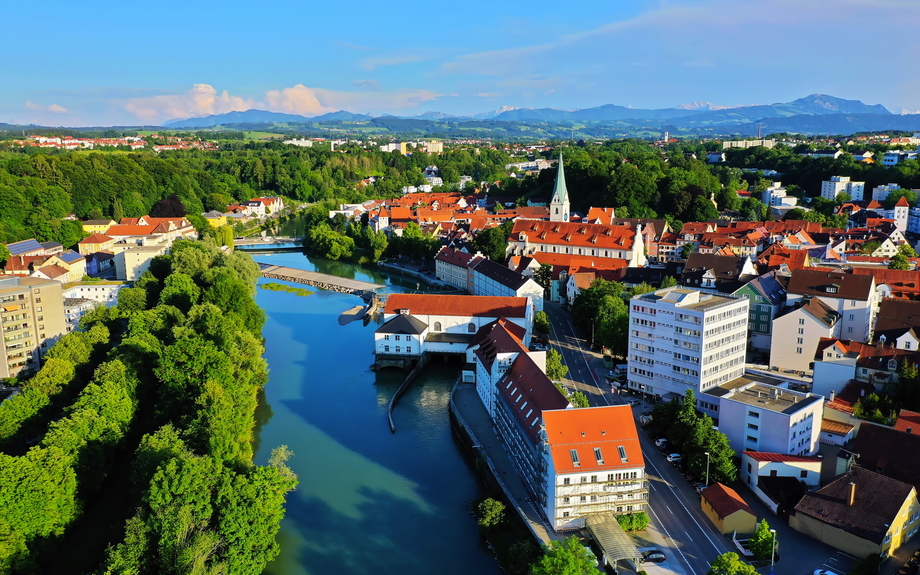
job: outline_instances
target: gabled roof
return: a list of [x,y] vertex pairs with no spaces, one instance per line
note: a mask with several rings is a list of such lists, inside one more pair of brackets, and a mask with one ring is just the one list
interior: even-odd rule
[[[813,492],[807,492],[795,508],[795,512],[803,514],[867,540],[881,544],[904,503],[913,491],[913,486],[860,467],[854,467],[851,471],[839,477],[829,484]],[[847,505],[851,482],[855,485],[855,500],[853,505]],[[863,434],[864,425],[859,432],[857,439]]]
[[530,350],[522,343],[526,330],[522,327],[504,318],[500,318],[483,326],[475,335],[469,344],[469,348],[479,346],[475,352],[484,366],[490,371],[493,363],[498,354],[507,353],[526,353]]
[[127,225],[117,224],[110,227],[106,233],[110,237],[143,236],[150,235],[156,227],[156,224],[142,225]]
[[855,380],[850,380],[843,388],[840,392],[836,394],[834,400],[825,402],[825,407],[847,414],[852,415],[854,411],[854,407],[857,401],[875,391],[875,385]]
[[428,328],[427,324],[415,317],[409,314],[399,314],[394,317],[385,323],[375,331],[375,333],[390,334],[399,334],[420,335]]
[[422,294],[390,294],[387,299],[384,314],[396,314],[402,309],[407,309],[415,316],[430,315],[459,316],[461,317],[520,318],[526,317],[527,307],[527,298],[517,297],[510,297]]
[[913,434],[920,435],[920,413],[904,409],[900,409],[894,428],[895,430]]
[[115,223],[113,220],[88,220],[81,223],[84,225],[96,226],[103,225],[111,225]]
[[780,453],[776,453],[752,451],[747,450],[742,453],[755,461],[768,462],[821,462],[822,458],[818,456],[810,456],[792,455]]
[[99,233],[95,233],[80,241],[79,244],[87,245],[88,244],[100,244],[114,241],[114,239]]
[[805,269],[794,269],[788,288],[789,293],[846,299],[860,300],[864,301],[868,300],[874,287],[874,281],[872,276],[855,275],[837,271],[828,271]]
[[[644,467],[644,460],[631,408],[627,405],[610,406],[550,411],[544,413],[546,437],[555,470],[558,474]],[[596,449],[600,451],[600,461],[597,457]],[[621,456],[620,446],[625,457]]]
[[884,298],[881,303],[877,317],[876,328],[877,331],[884,331],[901,328],[911,328],[920,327],[920,301],[891,298]]
[[757,514],[753,510],[738,494],[738,493],[729,487],[717,482],[703,490],[700,496],[707,501],[720,518],[724,519],[739,511],[743,511],[757,518]]
[[[908,299],[920,299],[920,271],[914,270],[894,270],[881,267],[854,267],[852,273],[856,275],[871,276],[875,278],[876,286],[886,285],[891,291],[891,298]],[[847,261],[854,262],[857,258],[849,257]],[[884,261],[889,258],[879,258]]]
[[470,269],[487,277],[499,284],[515,291],[515,292],[525,285],[531,279],[518,272],[488,259],[481,259],[470,264]]
[[910,207],[910,205],[905,196],[901,196],[901,197],[895,205],[895,207]]
[[841,316],[838,312],[832,309],[818,298],[808,298],[797,303],[794,309],[801,309],[829,328],[834,326],[840,320]]
[[519,219],[515,221],[510,238],[513,241],[523,241],[522,236],[526,236],[528,242],[533,244],[556,245],[565,245],[593,249],[609,249],[627,251],[632,250],[635,237],[635,229],[625,226],[569,222],[555,222]]
[[84,259],[84,256],[72,250],[65,250],[65,251],[58,253],[53,256],[58,258],[66,263],[71,264]]
[[510,369],[496,383],[498,398],[508,406],[522,430],[534,445],[538,444],[544,416],[550,410],[563,410],[570,406],[569,402],[528,354],[522,353],[516,357]]
[[916,457],[920,450],[920,435],[869,422],[863,422],[858,431],[852,451],[859,454],[858,464],[862,467],[880,473],[893,479],[915,485],[920,485],[920,457]]
[[52,241],[49,241],[45,242],[41,242],[40,245],[46,250],[63,248],[63,245],[57,242]]
[[57,265],[47,265],[49,266],[44,266],[36,270],[34,273],[40,273],[49,279],[54,279],[63,275],[69,273],[69,270]]
[[34,239],[23,240],[5,245],[9,251],[11,256],[15,256],[28,254],[32,252],[41,252],[45,249],[38,241]]

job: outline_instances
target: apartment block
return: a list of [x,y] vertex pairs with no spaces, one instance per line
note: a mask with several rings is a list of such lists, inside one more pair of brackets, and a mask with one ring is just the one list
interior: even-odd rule
[[821,189],[821,197],[830,200],[834,200],[839,193],[848,193],[853,201],[863,201],[865,182],[858,182],[850,181],[850,177],[840,176],[834,176],[828,181],[823,181]]
[[634,297],[630,303],[628,378],[630,388],[651,395],[663,396],[669,393],[683,396],[688,388],[701,393],[743,375],[747,343],[749,300],[743,297],[705,292],[679,287],[659,290]]
[[0,279],[0,329],[4,342],[0,364],[0,378],[14,377],[27,374],[38,370],[45,350],[56,342],[66,331],[61,282],[30,277],[18,278]]

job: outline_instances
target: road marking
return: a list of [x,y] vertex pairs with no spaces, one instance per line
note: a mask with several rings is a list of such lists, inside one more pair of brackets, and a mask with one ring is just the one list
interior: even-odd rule
[[[649,512],[650,510],[655,517],[656,523],[664,532],[671,541],[676,543],[674,539],[670,535],[666,528],[650,505],[648,506]],[[683,553],[679,547],[676,546],[672,548],[679,554],[690,571],[695,575],[696,573]]]
[[687,537],[691,542],[693,541],[690,535],[689,536],[689,532],[685,532],[685,533]]
[[668,508],[669,513],[673,515],[673,511],[671,510],[669,506],[666,505],[667,510]]

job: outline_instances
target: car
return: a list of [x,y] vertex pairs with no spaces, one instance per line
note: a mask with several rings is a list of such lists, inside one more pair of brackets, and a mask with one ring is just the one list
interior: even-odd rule
[[655,445],[658,447],[663,447],[667,445],[668,441],[666,438],[660,438],[655,440]]
[[839,575],[839,574],[833,571],[828,570],[824,569],[818,569],[813,572],[813,575]]
[[668,462],[674,463],[678,463],[682,462],[682,455],[678,453],[671,453],[666,458]]
[[658,550],[650,550],[643,552],[643,554],[641,562],[648,562],[661,563],[666,561],[667,557],[662,551]]
[[639,405],[641,404],[641,400],[633,398],[634,399],[629,399],[627,400],[627,404],[634,407]]

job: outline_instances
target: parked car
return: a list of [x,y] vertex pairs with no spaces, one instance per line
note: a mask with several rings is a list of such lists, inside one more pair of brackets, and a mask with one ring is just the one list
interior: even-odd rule
[[661,563],[666,561],[666,555],[662,551],[658,550],[651,550],[643,552],[642,562],[650,562]]
[[627,400],[627,402],[629,405],[634,407],[640,405],[642,402],[638,399],[632,398]]
[[668,442],[669,441],[665,438],[660,438],[655,440],[655,445],[660,448],[666,446]]
[[668,462],[675,463],[681,463],[683,459],[681,454],[677,453],[671,453],[666,458]]

